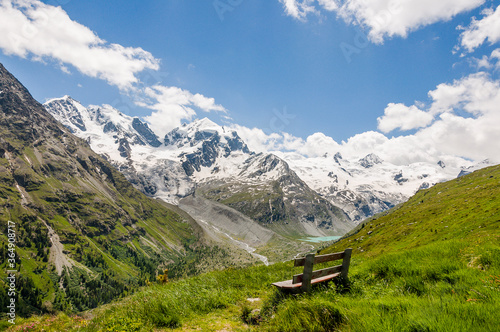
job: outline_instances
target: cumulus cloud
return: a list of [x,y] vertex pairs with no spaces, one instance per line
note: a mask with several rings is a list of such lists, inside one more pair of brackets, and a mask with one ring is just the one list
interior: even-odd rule
[[439,85],[433,90],[428,93],[432,103],[427,111],[434,116],[439,116],[432,124],[421,129],[414,135],[404,136],[403,143],[407,144],[411,143],[410,150],[406,154],[425,151],[433,151],[430,155],[436,156],[440,155],[459,156],[478,161],[489,158],[494,161],[500,162],[498,154],[500,150],[500,133],[499,129],[500,123],[500,81],[492,79],[487,73],[479,72],[450,83],[444,83]]
[[500,89],[499,81],[492,80],[488,74],[483,72],[479,72],[459,80],[455,80],[452,84],[439,84],[435,90],[428,92],[433,101],[430,110],[433,114],[449,112],[453,112],[457,110],[463,110],[473,115],[478,116],[500,112],[498,105],[500,105],[499,93]]
[[141,48],[125,47],[121,45],[109,43],[101,39],[90,29],[72,20],[62,8],[45,4],[37,0],[0,0],[0,48],[5,53],[27,58],[29,55],[34,60],[42,61],[47,60],[56,61],[63,72],[69,72],[67,65],[71,65],[85,75],[105,80],[110,84],[125,90],[130,88],[139,81],[136,75],[146,69],[159,70],[159,61],[150,53]]
[[497,59],[495,60],[500,60],[500,48],[498,49],[496,49],[492,52],[491,57],[492,58]]
[[470,58],[472,64],[476,66],[477,70],[481,70],[484,69],[488,70],[495,69],[500,69],[500,48],[496,48],[498,49],[493,50],[491,54],[489,56],[485,55],[483,55],[480,59],[473,57]]
[[160,67],[160,60],[141,48],[125,47],[118,44],[108,43],[87,27],[72,20],[62,8],[49,5],[37,0],[0,0],[0,48],[4,53],[43,62],[55,62],[62,71],[69,74],[73,67],[85,75],[101,79],[129,94],[137,105],[151,109],[153,113],[145,118],[158,133],[163,133],[179,125],[182,119],[191,119],[197,115],[196,110],[207,112],[216,111],[227,112],[222,106],[216,105],[214,99],[178,88],[159,86],[147,87],[152,82],[141,82],[138,77],[140,73],[147,70],[158,71]]
[[486,0],[442,0],[438,1],[432,0],[343,0],[320,0],[316,2],[311,0],[279,0],[284,4],[286,13],[291,16],[301,20],[305,19],[309,13],[314,13],[322,9],[335,12],[347,22],[368,27],[370,40],[376,43],[382,43],[384,39],[396,36],[406,37],[411,31],[437,22],[449,20],[458,14],[474,9],[483,4]]
[[473,51],[488,40],[491,45],[499,41],[500,41],[500,5],[495,10],[491,9],[487,9],[483,11],[484,18],[477,20],[473,18],[471,23],[461,35],[461,46],[465,48],[469,52]]
[[419,109],[415,106],[408,107],[405,105],[400,103],[398,104],[390,103],[385,110],[384,116],[378,118],[378,129],[385,133],[387,133],[399,128],[404,131],[415,129],[428,126],[432,122],[434,117],[430,114]]
[[213,111],[220,112],[228,112],[223,106],[216,104],[214,98],[209,98],[199,94],[195,94],[177,87],[168,87],[157,85],[156,86],[145,88],[143,92],[146,97],[144,101],[138,101],[136,105],[153,110],[150,116],[143,117],[154,131],[161,136],[164,135],[174,128],[179,126],[183,120],[192,120],[197,114],[194,108],[198,109],[204,112],[209,112]]
[[286,14],[293,17],[299,20],[305,20],[308,14],[313,13],[317,13],[314,4],[314,0],[278,0],[283,4]]
[[464,162],[464,158],[478,162],[487,159],[500,163],[500,129],[500,81],[492,79],[488,74],[479,72],[449,83],[440,84],[433,90],[429,92],[429,106],[423,110],[414,105],[409,107],[402,104],[389,104],[383,117],[379,118],[379,129],[385,133],[395,129],[418,129],[416,133],[389,138],[380,132],[370,131],[356,135],[339,143],[323,133],[316,133],[304,139],[285,133],[276,133],[268,135],[262,130],[237,126],[233,127],[254,151],[261,152],[270,151],[290,159],[305,157],[319,157],[327,154],[332,155],[339,151],[344,157],[351,159],[361,158],[370,153],[375,153],[385,160],[398,165],[404,165],[417,162],[430,162],[435,163],[440,160],[458,166]]

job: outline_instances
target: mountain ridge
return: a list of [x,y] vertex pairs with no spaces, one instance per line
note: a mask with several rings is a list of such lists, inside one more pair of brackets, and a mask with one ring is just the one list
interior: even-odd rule
[[[65,125],[75,130],[80,137],[86,137],[97,152],[107,156],[127,177],[137,188],[151,196],[158,197],[175,204],[183,197],[193,194],[198,184],[211,180],[233,179],[242,183],[248,180],[247,175],[238,178],[237,169],[251,158],[257,163],[261,162],[234,130],[224,126],[220,126],[208,119],[198,119],[174,129],[163,138],[157,137],[161,145],[139,147],[130,137],[138,136],[138,132],[128,131],[128,136],[123,132],[114,140],[100,132],[79,130],[79,121],[75,121],[68,115],[57,119]],[[274,153],[278,158],[288,164],[289,170],[295,173],[306,185],[329,203],[344,210],[352,221],[356,223],[405,201],[417,191],[454,178],[471,167],[470,163],[460,167],[447,167],[443,161],[439,161],[434,164],[421,162],[408,165],[395,165],[381,159],[374,151],[361,158],[346,159],[339,153],[312,158],[290,153]],[[48,110],[57,117],[57,109],[68,97],[49,101],[45,105]],[[75,108],[82,112],[91,111],[98,106],[83,107],[79,102]],[[111,128],[116,127],[111,117],[106,125]],[[113,110],[117,119],[124,116],[117,110]],[[476,168],[485,167],[486,163]],[[134,119],[138,123],[147,124]],[[156,174],[167,175],[162,177]]]
[[[288,234],[333,235],[341,235],[353,226],[349,221],[349,217],[309,188],[290,168],[287,163],[275,155],[252,152],[245,143],[234,130],[218,125],[206,118],[194,121],[174,129],[159,140],[164,142],[161,146],[142,144],[137,140],[138,134],[130,125],[131,121],[141,122],[106,106],[108,118],[94,116],[97,107],[91,106],[86,108],[72,99],[64,98],[50,101],[44,105],[57,119],[91,144],[95,151],[106,156],[140,190],[153,197],[161,198],[170,203],[177,204],[179,200],[196,192],[209,198],[229,206],[265,225],[280,222],[285,226],[278,228]],[[310,208],[306,204],[315,200],[317,204]],[[85,115],[79,117],[72,115],[75,111]],[[85,127],[80,124],[79,118],[84,119]]]

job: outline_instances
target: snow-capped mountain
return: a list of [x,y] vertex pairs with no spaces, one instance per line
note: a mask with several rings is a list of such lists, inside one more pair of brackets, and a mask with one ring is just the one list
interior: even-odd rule
[[425,189],[437,183],[455,178],[459,175],[488,165],[487,161],[475,166],[451,167],[440,161],[433,163],[416,163],[400,166],[385,161],[374,152],[361,158],[346,159],[339,153],[316,158],[308,158],[295,153],[257,154],[252,152],[236,132],[206,119],[196,120],[173,130],[162,138],[157,137],[146,124],[139,119],[127,116],[107,105],[86,107],[68,96],[48,101],[45,105],[49,112],[78,136],[87,140],[95,151],[107,157],[138,188],[149,195],[176,204],[183,198],[197,191],[205,197],[231,207],[264,224],[280,220],[286,222],[292,220],[314,223],[314,228],[335,229],[332,222],[345,219],[336,207],[340,208],[356,223],[405,201],[419,189]]
[[474,165],[472,165],[468,167],[462,167],[458,177],[461,177],[471,173],[477,170],[487,167],[495,165],[496,164],[492,163],[489,159],[488,159],[481,161],[481,162]]
[[295,154],[286,154],[280,155],[310,187],[335,205],[343,209],[353,221],[358,222],[377,213],[384,211],[396,205],[405,201],[419,190],[428,188],[437,183],[446,181],[457,177],[461,173],[487,166],[482,164],[469,170],[464,167],[449,167],[442,160],[433,164],[420,162],[401,166],[384,161],[374,153],[356,160],[346,160],[338,153],[332,156],[327,154],[318,158],[308,158]]
[[354,226],[348,216],[340,209],[319,195],[297,176],[285,161],[272,154],[257,154],[251,151],[235,131],[218,125],[207,119],[196,120],[172,131],[160,139],[140,119],[127,116],[107,105],[85,107],[70,97],[49,100],[44,106],[50,113],[76,135],[86,140],[96,152],[105,156],[138,188],[148,195],[176,204],[183,198],[195,194],[228,206],[271,228],[279,228],[281,234],[341,235]]

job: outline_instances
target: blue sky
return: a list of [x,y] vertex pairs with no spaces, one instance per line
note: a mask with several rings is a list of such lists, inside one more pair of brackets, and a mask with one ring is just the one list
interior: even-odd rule
[[[110,104],[130,115],[144,117],[161,131],[174,126],[176,122],[207,116],[220,124],[231,123],[246,129],[247,138],[262,137],[253,145],[279,149],[294,149],[303,154],[319,153],[306,146],[309,135],[321,133],[338,144],[360,134],[374,132],[388,137],[412,137],[426,130],[432,133],[432,144],[450,146],[435,152],[473,159],[492,158],[493,146],[480,154],[461,150],[459,146],[435,138],[447,135],[435,132],[443,114],[453,114],[465,119],[478,119],[486,114],[498,119],[496,111],[486,109],[472,110],[470,94],[462,94],[451,101],[436,88],[441,84],[478,90],[482,84],[490,84],[493,90],[485,102],[492,106],[497,101],[498,59],[494,56],[500,37],[496,32],[499,1],[475,0],[443,0],[435,9],[432,0],[373,0],[374,8],[360,0],[241,0],[191,1],[187,0],[143,1],[54,0],[41,2],[37,0],[0,0],[0,50],[0,61],[24,83],[38,101],[69,95],[85,104]],[[101,60],[89,61],[96,51],[85,56],[86,65],[80,68],[78,54],[70,54],[72,48],[86,50],[95,46],[88,40],[98,37],[107,51],[113,43],[123,48],[113,53],[118,61],[124,61],[123,67],[117,66],[121,73],[130,69],[130,76],[119,77]],[[18,20],[6,23],[13,11],[23,14],[39,25],[32,31]],[[165,100],[165,90],[146,90],[158,84],[164,87],[176,87]],[[18,49],[10,34],[19,35],[27,44]],[[70,45],[67,52],[53,52],[54,45]],[[440,103],[453,103],[445,110],[433,106]],[[205,98],[202,108],[195,98],[197,93]],[[437,91],[439,98],[429,98],[429,91]],[[469,84],[478,72],[486,75]],[[133,54],[130,58],[123,59],[124,49]],[[400,105],[398,113],[389,105]],[[278,114],[289,114],[283,122]],[[58,19],[59,15],[67,15],[67,19]],[[377,14],[383,24],[377,25]],[[404,119],[414,119],[403,125]],[[44,13],[41,18],[34,13]],[[34,40],[40,45],[32,46]]]

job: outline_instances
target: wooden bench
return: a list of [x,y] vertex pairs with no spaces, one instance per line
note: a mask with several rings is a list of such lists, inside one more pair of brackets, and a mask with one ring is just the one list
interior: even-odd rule
[[[317,256],[314,254],[309,254],[302,258],[295,259],[294,267],[304,266],[303,274],[294,275],[292,280],[287,280],[271,284],[283,290],[287,290],[293,292],[310,292],[312,284],[315,284],[329,281],[338,276],[345,278],[347,278],[350,262],[352,249],[348,248],[343,252]],[[339,260],[343,260],[341,265],[336,266],[319,270],[313,271],[313,265],[331,261]]]

